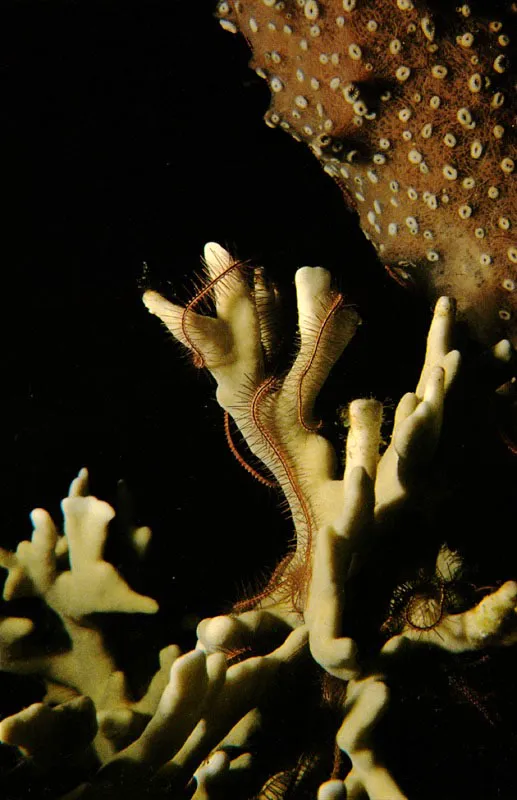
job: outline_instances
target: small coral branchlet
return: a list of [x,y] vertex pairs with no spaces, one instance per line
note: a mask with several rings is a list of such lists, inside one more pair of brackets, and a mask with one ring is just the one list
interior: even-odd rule
[[[108,525],[116,513],[108,504],[88,494],[88,473],[83,469],[70,488],[69,496],[63,500],[64,534],[60,534],[48,513],[38,508],[30,514],[34,528],[31,541],[21,541],[14,554],[0,549],[0,563],[8,572],[4,588],[4,600],[13,601],[20,597],[37,597],[54,612],[68,637],[69,643],[64,650],[61,642],[53,649],[47,641],[41,650],[35,649],[30,636],[34,627],[32,620],[7,618],[4,622],[0,646],[0,666],[5,671],[44,677],[47,690],[46,702],[77,694],[90,697],[99,711],[129,703],[125,685],[119,681],[115,692],[114,676],[119,674],[99,628],[91,615],[102,613],[155,613],[159,607],[154,600],[134,592],[113,566],[102,557],[108,534]],[[0,735],[7,743],[19,744],[20,731],[42,728],[50,718],[47,706],[36,705],[25,717],[1,722]],[[133,527],[127,532],[130,543],[142,554],[150,538],[150,529]],[[99,753],[103,755],[112,750],[113,744],[103,732],[101,723],[96,743]],[[89,710],[73,702],[59,720],[88,714]],[[32,752],[28,741],[25,746]]]

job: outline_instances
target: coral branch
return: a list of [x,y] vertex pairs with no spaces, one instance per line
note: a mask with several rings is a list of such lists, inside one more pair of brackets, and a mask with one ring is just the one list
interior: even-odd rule
[[[3,597],[8,604],[26,596],[44,605],[61,638],[38,648],[33,619],[12,617],[0,619],[1,669],[42,677],[47,687],[47,698],[0,721],[0,740],[20,749],[34,769],[52,772],[64,756],[82,779],[62,800],[120,800],[132,797],[215,799],[286,797],[320,783],[317,800],[407,800],[377,744],[379,722],[390,709],[390,684],[401,662],[425,647],[456,654],[517,643],[517,582],[509,580],[471,608],[451,604],[464,567],[459,555],[443,545],[437,554],[435,571],[401,608],[394,592],[388,620],[371,635],[354,633],[363,621],[352,621],[357,586],[373,595],[368,568],[383,535],[394,532],[384,521],[413,497],[440,443],[447,394],[460,368],[459,352],[451,349],[454,319],[454,305],[446,296],[437,302],[429,333],[423,368],[415,392],[406,393],[397,407],[390,444],[380,457],[383,404],[370,398],[351,401],[345,465],[340,475],[338,456],[315,420],[315,403],[326,378],[354,333],[359,318],[330,287],[330,275],[321,268],[302,268],[296,275],[300,346],[293,364],[282,377],[273,369],[277,296],[260,271],[249,281],[241,264],[215,243],[204,249],[210,281],[184,309],[151,292],[144,295],[147,306],[192,353],[197,366],[205,365],[216,379],[218,402],[237,424],[250,449],[274,477],[288,501],[296,530],[296,549],[280,562],[267,587],[244,609],[200,621],[196,648],[183,656],[174,644],[161,650],[159,668],[139,698],[132,697],[130,675],[117,664],[106,643],[99,620],[102,613],[149,614],[158,610],[155,601],[134,591],[104,555],[115,510],[89,494],[87,471],[81,470],[62,505],[65,531],[61,535],[47,511],[34,510],[32,540],[19,543],[16,553],[0,550],[0,563],[8,572]],[[272,769],[255,751],[274,710],[282,709],[291,724],[297,715],[281,695],[285,686],[317,688],[323,671],[325,690],[325,735],[337,742],[333,763],[305,753],[295,758],[291,751]],[[120,485],[120,523],[127,543],[141,556],[148,546],[151,530],[133,525],[127,489]],[[215,303],[215,317],[198,314],[198,305],[211,296]],[[345,777],[338,750],[346,752],[352,767]],[[319,768],[317,783],[308,779]]]
[[407,498],[413,484],[430,461],[437,447],[441,431],[445,398],[458,372],[460,364],[459,351],[450,349],[454,319],[454,308],[449,298],[442,297],[437,302],[428,337],[424,364],[415,393],[408,393],[403,396],[396,409],[391,441],[378,466],[376,485],[376,515],[379,519],[398,507]]
[[[324,670],[336,678],[348,682],[343,710],[344,719],[336,738],[337,744],[352,760],[352,770],[346,780],[347,794],[342,792],[338,782],[333,781],[321,787],[318,798],[355,797],[355,789],[366,793],[370,800],[404,800],[405,796],[381,761],[372,740],[372,735],[379,720],[389,707],[389,693],[382,672],[370,669],[366,673],[357,656],[357,646],[354,640],[343,634],[343,615],[346,598],[346,585],[357,544],[373,525],[373,482],[375,474],[370,478],[364,468],[357,465],[349,475],[343,511],[339,526],[321,529],[318,533],[308,604],[305,617],[309,627],[309,641],[312,655]],[[367,442],[366,453],[370,450]]]
[[[30,635],[35,627],[31,620],[6,619],[0,627],[0,657],[2,669],[11,672],[41,676],[47,685],[49,698],[63,698],[72,690],[93,700],[98,712],[118,707],[133,716],[140,713],[148,715],[159,689],[150,688],[151,696],[130,713],[127,688],[118,681],[116,664],[92,615],[102,613],[156,613],[158,606],[154,600],[133,591],[112,564],[104,560],[103,552],[115,512],[109,505],[88,494],[88,474],[83,469],[72,483],[69,496],[63,501],[64,535],[60,535],[49,514],[41,508],[32,512],[33,533],[30,541],[20,541],[15,554],[2,550],[0,564],[9,571],[4,590],[4,600],[9,601],[26,596],[38,598],[57,615],[54,626],[56,639],[55,644],[45,642],[43,647],[34,644]],[[96,741],[97,751],[103,756],[112,752],[116,736],[104,736],[102,729]],[[150,535],[149,529],[129,527],[127,534],[132,544],[145,545]],[[39,708],[31,723],[33,727],[41,719],[46,719],[44,708]],[[68,638],[68,644],[64,644],[58,619]],[[10,736],[10,727],[2,729]]]
[[153,613],[158,609],[155,601],[133,592],[111,564],[103,560],[102,554],[108,533],[108,524],[116,514],[108,504],[93,497],[76,495],[63,499],[64,533],[66,537],[69,569],[57,571],[57,552],[60,541],[55,525],[47,512],[42,509],[35,509],[31,515],[34,528],[31,541],[24,541],[19,544],[15,554],[3,552],[1,565],[9,571],[4,590],[4,599],[9,600],[26,595],[40,597],[64,619],[79,621],[93,612]]
[[97,725],[94,705],[90,698],[78,697],[56,707],[37,703],[10,717],[6,718],[0,722],[0,741],[18,747],[40,765],[45,763],[51,766],[56,764],[60,759],[82,751],[92,742],[97,731]]
[[[266,656],[254,656],[232,666],[228,669],[224,683],[210,705],[209,712],[199,725],[182,750],[174,760],[173,765],[189,773],[199,763],[224,739],[226,744],[238,744],[234,739],[228,739],[228,733],[258,705],[266,692],[272,690],[279,669],[296,661],[304,650],[307,639],[307,632],[304,627],[300,627],[291,633],[278,648]],[[246,741],[241,739],[237,742],[242,749]],[[250,733],[245,725],[246,736]]]
[[[314,403],[330,371],[356,329],[357,316],[330,287],[330,274],[323,269],[304,267],[296,273],[300,349],[293,364],[283,379],[265,375],[262,340],[264,305],[273,305],[272,294],[266,304],[261,283],[258,305],[238,266],[220,246],[212,244],[205,247],[205,259],[211,273],[217,312],[217,319],[196,315],[189,304],[183,309],[148,291],[144,297],[148,309],[161,318],[171,333],[202,359],[217,380],[217,400],[235,420],[253,453],[269,468],[287,498],[296,530],[296,550],[288,566],[279,570],[269,588],[278,601],[286,590],[297,596],[295,605],[300,611],[304,605],[315,531],[336,523],[341,513],[343,492],[354,469],[361,465],[372,478],[376,475],[375,489],[377,521],[399,508],[432,457],[440,437],[444,399],[459,367],[459,352],[450,349],[454,312],[453,303],[446,297],[438,301],[429,334],[425,362],[416,392],[405,396],[397,408],[392,441],[379,462],[381,405],[372,401],[354,401],[350,407],[350,428],[344,477],[339,479],[336,454],[328,441],[316,432],[320,426],[313,421]],[[187,319],[189,334],[185,335]]]
[[[289,503],[297,534],[297,549],[291,568],[303,564],[312,547],[312,533],[333,510],[327,507],[340,488],[334,485],[336,466],[335,454],[329,443],[315,432],[312,417],[314,402],[330,370],[353,335],[358,322],[357,315],[330,289],[330,274],[321,268],[303,268],[296,273],[300,349],[293,365],[283,380],[264,374],[263,346],[261,332],[270,328],[269,312],[275,304],[273,293],[264,301],[265,288],[260,284],[259,303],[247,287],[242,274],[231,269],[233,263],[228,253],[217,245],[210,244],[205,247],[205,259],[211,273],[218,319],[199,316],[190,310],[189,304],[183,310],[151,292],[145,294],[144,301],[151,312],[159,316],[172,334],[202,358],[216,380],[218,402],[234,419],[252,451],[276,478]],[[185,335],[185,318],[188,318],[189,336]],[[217,281],[220,276],[225,276],[224,282]]]
[[497,590],[487,595],[473,608],[458,614],[445,614],[439,623],[428,630],[408,627],[403,633],[389,640],[383,648],[382,653],[388,656],[407,652],[415,648],[432,646],[453,653],[471,652],[489,646],[507,647],[517,643],[517,582],[508,580]]
[[318,532],[308,604],[305,613],[305,619],[309,626],[311,652],[316,661],[330,674],[343,680],[349,680],[360,673],[356,658],[356,644],[351,638],[341,637],[344,596],[343,591],[351,566],[357,539],[365,529],[373,523],[373,483],[363,468],[358,466],[354,468],[347,482],[345,508],[336,529],[325,527]]

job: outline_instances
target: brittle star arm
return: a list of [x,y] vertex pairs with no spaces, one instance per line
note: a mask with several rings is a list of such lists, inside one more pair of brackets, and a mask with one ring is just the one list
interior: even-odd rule
[[517,581],[509,580],[493,592],[489,593],[474,607],[458,614],[445,614],[439,624],[427,631],[413,629],[409,627],[400,634],[390,639],[383,647],[382,654],[388,657],[404,654],[418,647],[434,647],[453,653],[471,652],[487,647],[505,647],[517,644]]

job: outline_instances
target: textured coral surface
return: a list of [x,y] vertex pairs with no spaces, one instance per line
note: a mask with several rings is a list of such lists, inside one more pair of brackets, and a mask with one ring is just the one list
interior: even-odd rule
[[221,0],[217,8],[223,29],[244,34],[253,50],[252,67],[268,82],[273,98],[265,119],[268,125],[284,128],[296,139],[306,143],[341,187],[348,203],[357,209],[363,230],[398,281],[419,283],[434,299],[442,293],[455,297],[476,338],[492,344],[504,334],[516,344],[517,221],[515,113],[515,68],[512,58],[516,3],[464,5],[442,12],[437,2],[427,4],[410,0],[281,0]]
[[[227,36],[211,16],[217,0],[182,3],[117,0],[107,5],[61,0],[49,4],[12,4],[13,20],[2,14],[3,101],[9,139],[5,194],[10,198],[4,235],[15,244],[4,279],[16,283],[6,307],[13,314],[4,341],[4,384],[15,401],[15,413],[5,416],[1,546],[9,549],[9,591],[28,590],[18,556],[41,573],[49,562],[18,542],[32,536],[23,519],[33,505],[48,508],[59,529],[56,581],[44,598],[19,596],[3,603],[0,640],[13,672],[1,669],[1,732],[12,744],[0,744],[0,797],[15,800],[56,797],[85,781],[93,781],[88,798],[149,798],[146,769],[157,744],[168,759],[202,709],[206,667],[222,659],[181,652],[195,646],[194,623],[208,614],[227,614],[232,600],[252,594],[292,542],[292,524],[278,513],[275,495],[249,479],[224,446],[223,415],[203,378],[173,356],[171,338],[147,317],[137,287],[156,289],[175,303],[186,304],[188,277],[204,237],[216,237],[232,251],[266,264],[288,299],[280,318],[289,318],[289,288],[297,265],[320,264],[342,273],[339,287],[365,320],[330,380],[314,419],[326,421],[320,435],[335,434],[334,410],[358,395],[386,400],[386,437],[396,399],[415,384],[424,344],[425,308],[379,270],[358,227],[343,232],[347,215],[337,189],[306,148],[262,124],[260,106],[268,86],[245,66],[248,56],[243,38]],[[307,764],[325,781],[333,773],[334,737],[343,720],[340,742],[357,762],[380,756],[412,800],[515,799],[515,647],[492,647],[465,653],[419,647],[428,635],[448,645],[463,644],[479,621],[490,636],[502,609],[513,620],[512,586],[496,591],[500,581],[515,577],[514,497],[510,455],[494,436],[479,396],[486,384],[460,378],[447,401],[446,453],[423,483],[429,500],[417,522],[411,518],[396,549],[391,536],[359,593],[357,581],[333,597],[326,576],[347,580],[346,551],[330,527],[319,538],[318,572],[327,593],[322,599],[344,619],[337,641],[315,613],[310,645],[321,667],[303,651],[276,673],[269,657],[283,643],[263,627],[264,611],[203,620],[197,638],[239,656],[228,662],[238,714],[265,677],[275,686],[264,694],[264,737],[250,744],[268,778],[260,798],[294,797],[315,800],[318,784]],[[401,643],[400,665],[390,673],[390,707],[384,721],[385,688],[370,675],[352,684],[343,709],[329,719],[328,707],[321,708],[321,682],[327,698],[332,657],[356,637],[363,654],[372,600],[390,602],[380,581],[399,586],[389,606],[388,633]],[[116,508],[104,556],[79,571],[64,552],[56,490],[85,462],[94,476],[93,494]],[[60,623],[52,609],[68,583],[111,565],[134,591],[159,601],[159,614],[94,614],[100,630],[63,619],[70,637],[50,639],[50,622]],[[441,541],[466,546],[466,564],[476,564],[476,585],[489,593],[487,603],[470,593],[465,616],[457,607],[459,577],[449,563],[432,562],[421,576],[422,553]],[[130,481],[139,515],[155,532],[144,563],[124,533],[112,480],[122,474]],[[128,735],[140,760],[126,777],[116,770],[95,774],[95,763],[76,761],[95,735],[126,748]],[[242,800],[255,792],[228,786],[251,759],[234,741],[227,753],[219,749],[202,769],[214,774],[228,769],[222,789],[210,788],[210,797]],[[34,668],[80,670],[82,693],[96,693],[95,702],[65,693],[43,699]],[[91,665],[75,657],[87,649],[92,660],[114,668],[101,709],[98,696],[105,685]],[[337,800],[345,792],[342,779],[328,782],[317,800]],[[444,504],[434,484],[439,472],[454,499]],[[74,505],[107,510],[99,500],[80,498]],[[90,597],[77,589],[75,612]],[[240,736],[254,735],[254,718]],[[224,693],[218,710],[232,709]],[[44,516],[36,516],[39,544]],[[367,704],[371,714],[355,713]]]
[[[0,617],[0,668],[5,673],[39,678],[47,689],[43,699],[0,719],[0,741],[17,761],[6,782],[8,800],[24,800],[30,787],[39,796],[71,800],[175,799],[180,800],[343,800],[361,796],[373,800],[404,800],[437,795],[417,793],[378,738],[383,716],[401,706],[392,692],[398,674],[423,658],[483,657],[485,649],[505,650],[517,642],[517,584],[512,578],[475,596],[464,579],[464,558],[445,544],[429,542],[434,562],[394,594],[382,635],[357,603],[358,582],[379,608],[377,620],[385,618],[375,565],[383,541],[398,560],[401,511],[417,507],[422,493],[431,494],[430,469],[438,454],[452,389],[463,358],[452,347],[455,308],[446,296],[437,301],[418,384],[396,406],[390,442],[381,453],[382,404],[371,398],[354,400],[349,407],[349,428],[343,465],[315,417],[316,401],[332,367],[355,334],[359,316],[330,286],[330,275],[325,269],[304,267],[295,274],[300,349],[284,377],[269,376],[279,297],[261,269],[246,268],[216,243],[205,246],[206,283],[184,307],[151,290],[144,294],[145,305],[215,378],[217,402],[242,433],[229,443],[241,466],[256,475],[235,448],[245,446],[266,468],[284,494],[295,531],[288,558],[281,561],[267,587],[231,612],[201,620],[184,656],[174,643],[154,652],[154,668],[138,679],[133,658],[123,665],[112,648],[109,618],[117,615],[117,628],[131,614],[137,627],[144,628],[144,616],[158,612],[157,601],[132,589],[122,573],[123,547],[140,561],[150,547],[151,529],[133,524],[128,492],[122,486],[116,509],[90,494],[87,471],[82,469],[62,503],[63,533],[44,509],[32,511],[32,537],[19,543],[15,552],[0,547],[0,566],[8,571],[3,591],[5,616]],[[214,313],[200,313],[199,303],[211,296]]]

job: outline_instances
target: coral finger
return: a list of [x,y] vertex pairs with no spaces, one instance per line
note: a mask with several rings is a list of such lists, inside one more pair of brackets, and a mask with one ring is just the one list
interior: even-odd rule
[[335,523],[335,530],[338,536],[345,538],[357,547],[357,539],[368,532],[368,528],[373,522],[375,499],[374,481],[370,477],[364,467],[355,467],[350,473],[345,489],[344,508],[342,514]]
[[31,633],[34,629],[34,623],[28,618],[6,617],[0,619],[0,647],[10,646],[19,640]]
[[39,761],[51,762],[87,747],[93,739],[97,730],[95,707],[90,698],[78,697],[54,708],[41,703],[35,703],[22,711],[0,722],[0,738],[4,743],[16,746]]
[[511,343],[508,339],[502,339],[492,347],[491,352],[494,359],[499,362],[503,364],[507,364],[512,360],[515,351],[513,349]]
[[90,496],[65,498],[62,502],[65,530],[69,545],[70,569],[83,568],[87,562],[94,562],[101,559],[108,531],[108,525],[115,515],[113,508],[107,503]]
[[369,796],[366,792],[363,784],[357,774],[358,773],[353,767],[347,776],[344,783],[347,792],[346,796],[347,800],[369,800]]
[[171,667],[174,663],[181,655],[181,649],[176,645],[171,645],[162,649],[159,654],[159,660],[160,668],[153,677],[145,694],[139,702],[136,707],[141,713],[154,714],[169,680]]
[[[137,712],[129,707],[123,707],[104,712],[98,712],[97,719],[99,726],[99,730],[106,739],[108,739],[113,746],[115,751],[121,750],[124,746],[138,738],[145,728],[148,721],[148,716]],[[103,754],[104,757],[108,757],[106,750]]]
[[195,774],[195,778],[197,782],[197,788],[192,800],[209,800],[213,796],[211,790],[220,786],[222,781],[229,770],[230,762],[229,755],[223,751],[219,750],[210,756],[208,760],[199,768]]
[[241,628],[237,619],[226,615],[221,615],[216,617],[204,619],[198,624],[196,633],[198,639],[197,648],[210,652],[214,652],[232,649],[236,644],[240,643]]
[[348,796],[343,782],[339,780],[332,780],[326,782],[320,786],[318,791],[317,800],[347,800]]
[[454,382],[461,366],[461,353],[457,350],[451,350],[442,360],[441,366],[445,373],[445,382],[444,387],[446,395]]
[[346,715],[336,737],[339,747],[349,755],[358,778],[363,785],[370,800],[408,800],[379,759],[372,738],[377,724],[388,709],[389,701],[389,690],[380,676],[372,675],[365,679],[349,684],[345,709]]
[[183,307],[169,302],[155,291],[146,291],[143,296],[143,301],[150,313],[158,317],[175,339],[199,357],[201,366],[211,366],[220,362],[223,358],[227,345],[220,321],[211,317],[200,315],[191,310],[186,311]]
[[517,583],[513,581],[507,581],[495,592],[485,597],[476,607],[465,613],[465,633],[472,646],[484,646],[489,642],[495,644],[500,636],[505,643],[510,643],[515,640],[517,631],[517,620],[515,616],[515,608],[517,601]]
[[58,539],[58,532],[50,515],[43,509],[34,509],[31,513],[30,517],[34,527],[32,535],[31,548],[32,554],[31,577],[36,578],[36,571],[38,575],[37,583],[42,590],[46,590],[54,581],[56,572],[56,562],[55,551]]
[[437,302],[428,335],[424,365],[416,391],[418,398],[423,398],[430,372],[434,366],[440,365],[442,360],[450,350],[450,347],[455,316],[454,310],[454,306],[450,298],[446,297],[440,297]]
[[297,270],[295,277],[298,313],[298,323],[302,344],[307,335],[311,336],[314,326],[314,320],[319,315],[321,308],[327,306],[332,297],[331,288],[331,275],[329,271],[321,267],[310,267],[306,266]]
[[380,432],[382,417],[382,404],[374,400],[355,400],[350,405],[349,410],[350,428],[347,440],[346,453],[346,464],[344,476],[345,493],[353,470],[357,467],[362,467],[373,481],[375,478],[379,456]]
[[299,425],[307,431],[316,430],[318,426],[312,422],[313,405],[331,369],[353,336],[359,323],[359,317],[353,309],[344,305],[342,296],[331,290],[331,273],[320,267],[303,267],[296,272],[295,278],[298,312],[298,326],[300,337],[300,350],[292,369],[285,381],[284,387],[288,396],[296,395],[297,420]]
[[276,666],[282,663],[288,663],[297,659],[304,649],[308,641],[309,632],[306,626],[302,625],[290,633],[281,645],[265,658],[267,664]]
[[394,447],[399,458],[404,464],[398,465],[406,472],[410,472],[415,467],[427,459],[430,444],[435,445],[435,438],[430,433],[433,429],[433,422],[434,412],[430,405],[423,400],[414,412],[400,427],[394,442]]
[[218,318],[227,321],[231,320],[235,309],[235,301],[245,299],[252,308],[250,291],[241,269],[241,264],[232,257],[229,252],[215,242],[208,242],[204,248],[204,259],[210,278],[210,290],[214,298]]
[[24,566],[21,564],[17,554],[0,548],[0,566],[9,571],[3,589],[3,598],[7,601],[24,596],[30,596],[34,595],[34,588],[30,579],[26,573]]
[[181,747],[198,722],[203,710],[204,700],[209,683],[205,654],[198,650],[194,650],[177,659],[172,666],[168,685],[162,695],[156,713],[139,739],[118,755],[125,760],[137,761],[142,765],[157,768],[166,763]]
[[82,468],[79,472],[76,478],[74,478],[70,485],[68,495],[70,497],[80,496],[84,497],[89,495],[89,476],[87,468]]
[[394,437],[398,429],[401,425],[414,411],[418,405],[419,400],[416,394],[412,392],[408,392],[402,397],[397,406],[395,413],[392,438]]
[[257,610],[242,613],[235,617],[221,616],[205,619],[200,622],[197,629],[198,645],[208,652],[222,651],[227,653],[231,653],[236,650],[245,649],[257,641],[257,636],[261,639],[284,632],[287,636],[289,629],[287,625],[268,612]]
[[343,538],[337,535],[331,527],[320,529],[317,537],[312,578],[305,617],[309,627],[309,643],[312,656],[318,664],[330,674],[342,679],[347,680],[357,675],[356,652],[357,648],[353,640],[342,636],[341,629],[344,595],[343,590],[351,563],[352,552],[349,543]]
[[[147,290],[143,295],[142,299],[144,304],[150,313],[159,318],[166,326],[172,335],[188,348],[188,342],[182,334],[181,321],[184,312],[184,308],[167,300],[157,292],[152,290]],[[196,315],[192,312],[193,316],[197,317],[200,315]]]
[[254,272],[254,297],[260,328],[260,337],[266,360],[270,364],[274,363],[280,339],[279,325],[280,321],[280,307],[278,290],[268,279],[263,269],[257,268]]
[[445,391],[445,370],[441,367],[434,367],[430,373],[425,390],[423,399],[428,405],[436,416],[440,416],[443,411],[443,406]]

